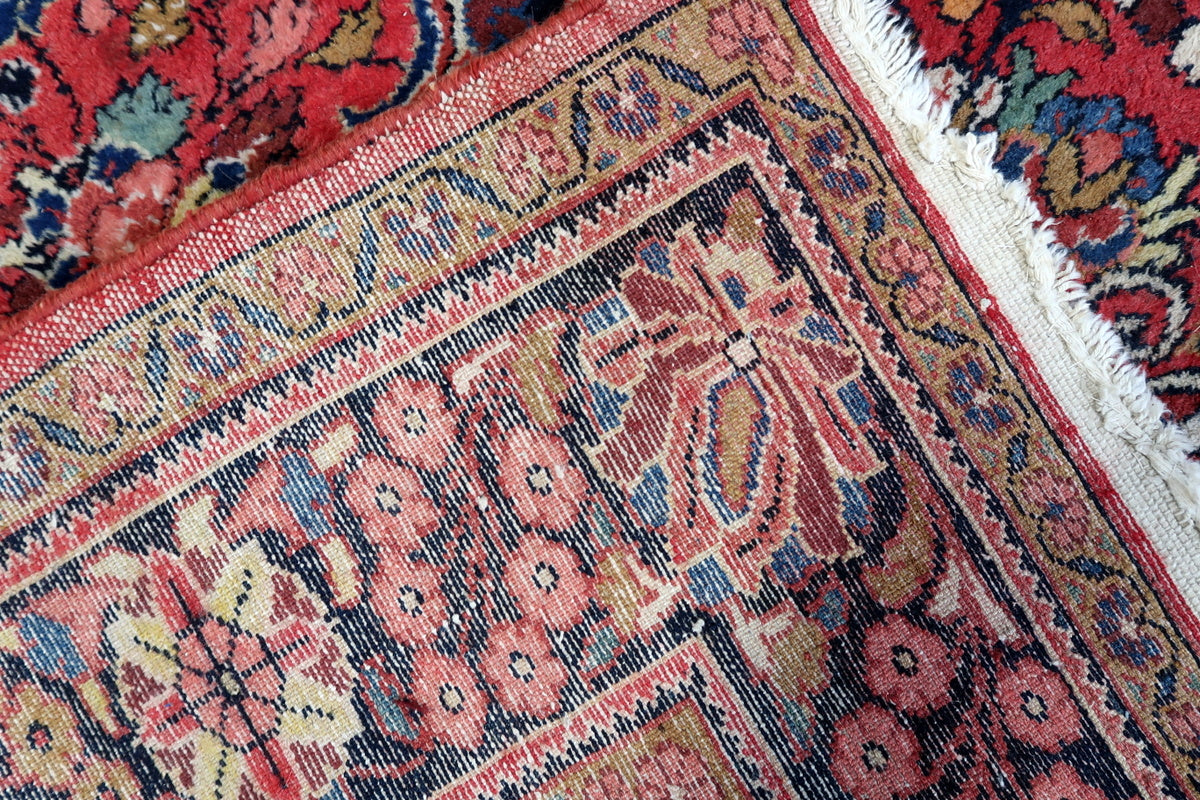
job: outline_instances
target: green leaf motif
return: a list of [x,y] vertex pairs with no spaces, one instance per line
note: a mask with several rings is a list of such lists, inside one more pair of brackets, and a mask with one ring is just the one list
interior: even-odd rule
[[137,146],[151,158],[162,157],[181,139],[185,131],[184,121],[190,112],[191,98],[177,99],[172,93],[170,88],[162,83],[153,72],[148,70],[136,87],[126,89],[117,95],[113,102],[95,112],[98,135],[114,142]]
[[1014,45],[1012,52],[1013,56],[1013,69],[1009,93],[997,120],[997,126],[1002,134],[1031,127],[1042,105],[1062,92],[1067,85],[1078,77],[1071,69],[1053,76],[1038,76],[1034,67],[1034,54],[1029,48]]

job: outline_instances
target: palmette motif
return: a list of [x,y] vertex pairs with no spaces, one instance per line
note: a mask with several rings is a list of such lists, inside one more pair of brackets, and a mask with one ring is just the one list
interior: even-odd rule
[[[493,104],[453,122],[458,134],[433,147],[393,131],[362,147],[388,165],[362,189],[326,185],[324,208],[271,235],[232,225],[201,259],[183,245],[160,265],[179,281],[168,299],[125,312],[19,380],[10,348],[0,463],[5,569],[1,647],[5,788],[82,793],[100,779],[110,797],[894,797],[1189,796],[1198,770],[1196,660],[1134,553],[1143,541],[1114,498],[1099,496],[1056,431],[1068,429],[997,322],[974,311],[980,288],[927,208],[846,85],[842,96],[805,6],[717,0],[651,10],[617,3],[567,25],[572,70],[550,81],[513,61],[492,63]],[[601,31],[580,54],[583,30]]]

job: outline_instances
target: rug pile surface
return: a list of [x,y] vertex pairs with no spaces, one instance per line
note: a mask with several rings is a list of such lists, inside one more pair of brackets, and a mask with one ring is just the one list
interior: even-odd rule
[[1053,359],[1055,316],[1012,314],[996,271],[1012,276],[1021,259],[973,255],[1036,240],[952,165],[936,180],[886,101],[913,75],[904,40],[879,8],[858,25],[862,4],[798,0],[584,1],[288,173],[253,184],[12,322],[0,342],[0,788],[13,797],[224,798],[1108,798],[1200,796],[1200,686],[1189,550],[1192,508],[1163,487],[1175,463],[1105,439],[1084,391],[1067,388],[1076,351]]
[[901,0],[895,5],[913,24],[937,93],[951,108],[955,128],[998,135],[996,167],[1009,178],[1025,180],[1041,211],[1055,220],[1060,241],[1070,249],[1082,273],[1095,311],[1116,326],[1128,355],[1144,368],[1150,390],[1165,404],[1173,420],[1188,429],[1194,448],[1200,450],[1200,211],[1200,4],[1192,0],[1069,0],[1005,2],[990,0]]
[[469,0],[437,4],[420,0],[237,0],[17,0],[0,5],[0,317],[28,307],[48,288],[60,288],[100,264],[114,261],[194,209],[221,197],[271,166],[312,153],[384,110],[403,103],[431,79],[468,54],[493,49],[556,5],[538,0]]

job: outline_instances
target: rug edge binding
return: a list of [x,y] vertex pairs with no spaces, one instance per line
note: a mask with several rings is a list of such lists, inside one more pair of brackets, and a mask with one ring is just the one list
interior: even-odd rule
[[[1085,285],[1067,251],[1055,239],[1053,224],[1033,203],[1023,182],[1006,180],[993,166],[997,136],[965,134],[949,129],[949,107],[938,104],[921,62],[922,54],[906,22],[895,16],[888,0],[811,0],[815,16],[846,67],[888,123],[899,123],[897,145],[937,206],[1063,408],[1164,561],[1170,576],[1194,612],[1200,610],[1200,563],[1195,554],[1200,528],[1200,465],[1188,456],[1198,446],[1178,424],[1162,422],[1167,408],[1150,391],[1141,369],[1130,359],[1112,325],[1090,309]],[[1011,238],[1023,275],[1006,283],[995,264],[1012,264],[1007,255],[984,237],[963,235],[983,229],[999,239]],[[1051,332],[1018,323],[1020,300],[1032,299]],[[1050,359],[1066,358],[1080,376],[1072,382]],[[964,214],[959,195],[966,190],[977,205]],[[980,250],[992,250],[997,258],[980,259]],[[1157,487],[1145,485],[1146,478],[1159,482]]]

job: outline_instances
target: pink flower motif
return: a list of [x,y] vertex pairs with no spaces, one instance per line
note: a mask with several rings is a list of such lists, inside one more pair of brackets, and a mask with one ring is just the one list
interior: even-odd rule
[[1045,467],[1037,467],[1029,472],[1023,480],[1027,501],[1033,511],[1045,521],[1051,537],[1059,548],[1067,550],[1091,543],[1094,538],[1091,532],[1089,508],[1075,482],[1065,476],[1056,475]]
[[261,637],[242,631],[225,621],[210,617],[198,625],[187,628],[177,646],[179,664],[182,668],[179,683],[183,702],[203,727],[218,733],[235,746],[243,748],[253,744],[256,738],[273,732],[278,715],[276,709],[283,687],[283,675],[268,653]]
[[541,624],[527,619],[517,622],[500,623],[489,632],[487,651],[480,660],[480,667],[489,682],[496,690],[497,698],[501,704],[513,711],[528,713],[536,717],[544,717],[559,709],[559,694],[569,678],[567,672],[560,660],[551,653],[549,641]]
[[377,430],[384,440],[389,452],[408,463],[432,471],[445,465],[451,442],[457,438],[457,427],[455,419],[445,407],[445,399],[436,386],[426,381],[414,381],[401,377],[394,380],[376,402],[373,418]]
[[923,789],[927,782],[919,767],[920,746],[912,731],[902,726],[894,715],[876,706],[867,705],[844,717],[836,723],[832,752],[832,773],[841,787],[857,800],[892,800],[909,796]]
[[[136,581],[106,618],[104,634],[114,658],[111,667],[119,702],[142,744],[180,791],[192,796],[241,796],[286,797],[322,795],[345,764],[344,744],[362,730],[354,703],[355,677],[346,659],[346,645],[328,623],[327,608],[292,574],[273,566],[255,541],[231,551],[219,542],[209,526],[180,525],[180,555],[160,551],[146,559],[147,573]],[[209,769],[214,762],[228,765],[224,770]]]
[[176,184],[175,167],[164,160],[138,163],[114,182],[112,189],[101,183],[88,180],[72,203],[68,213],[68,222],[77,239],[85,243],[84,248],[99,262],[110,261],[135,249],[136,245],[158,232],[170,219]]
[[926,716],[949,702],[949,685],[954,676],[954,664],[950,651],[937,635],[913,625],[902,617],[894,615],[868,629],[865,636],[863,648],[866,661],[865,680],[872,693],[906,712],[919,716]]
[[411,469],[393,463],[372,454],[352,473],[347,485],[346,496],[351,508],[363,522],[364,529],[373,541],[399,555],[406,555],[421,547],[421,538],[436,527],[440,516],[438,510],[426,496],[421,482]]
[[902,239],[896,238],[881,247],[876,262],[878,268],[890,279],[896,281],[905,313],[912,322],[921,325],[930,324],[946,313],[943,297],[944,279],[934,267],[932,256],[926,251]]
[[715,798],[721,794],[717,784],[710,775],[707,763],[696,751],[682,749],[672,741],[665,741],[656,746],[652,755],[642,756],[635,765],[642,796],[650,800],[672,800],[679,797],[694,798]]
[[551,132],[536,127],[522,119],[510,128],[505,128],[498,136],[496,155],[497,168],[505,176],[508,187],[515,195],[526,196],[542,172],[560,175],[567,171],[568,163]]
[[1078,709],[1061,677],[1032,658],[1024,658],[1012,668],[1004,670],[999,677],[995,697],[1008,730],[1017,739],[1051,753],[1057,753],[1064,746],[1081,738],[1081,719]]
[[483,727],[488,705],[487,695],[480,689],[474,675],[465,663],[422,649],[414,657],[412,685],[412,697],[419,710],[422,732],[437,741],[467,750],[479,749],[483,739]]
[[440,575],[432,566],[385,552],[381,556],[378,570],[373,580],[371,606],[382,617],[384,626],[393,638],[407,644],[432,642],[440,626],[448,619],[446,601],[440,585]]
[[286,251],[278,252],[275,257],[275,267],[272,287],[282,300],[285,313],[294,324],[308,323],[321,305],[331,299],[344,297],[347,290],[347,283],[329,257],[306,246],[298,246]]
[[1108,796],[1104,791],[1084,781],[1076,769],[1066,762],[1059,762],[1046,774],[1040,775],[1031,782],[1030,793],[1031,800],[1107,800]]
[[116,420],[127,422],[145,412],[145,399],[128,368],[101,362],[91,362],[73,371],[72,377],[71,404],[83,419],[86,432],[91,438],[100,439],[107,436]]
[[771,79],[782,85],[787,85],[793,80],[794,68],[793,53],[781,34],[770,12],[764,6],[753,0],[734,0],[729,6],[713,11],[709,21],[709,43],[715,53],[724,60],[731,61],[743,55],[759,61]]
[[540,619],[556,629],[566,629],[578,623],[594,594],[593,579],[582,572],[580,561],[574,551],[564,545],[534,536],[527,536],[512,555],[504,573],[504,582],[516,599],[518,607],[526,618]]
[[506,432],[498,448],[500,488],[511,500],[518,515],[525,524],[532,526],[540,525],[556,530],[566,529],[577,519],[587,486],[582,474],[571,463],[569,453],[561,440],[554,436],[524,428],[515,428]]

